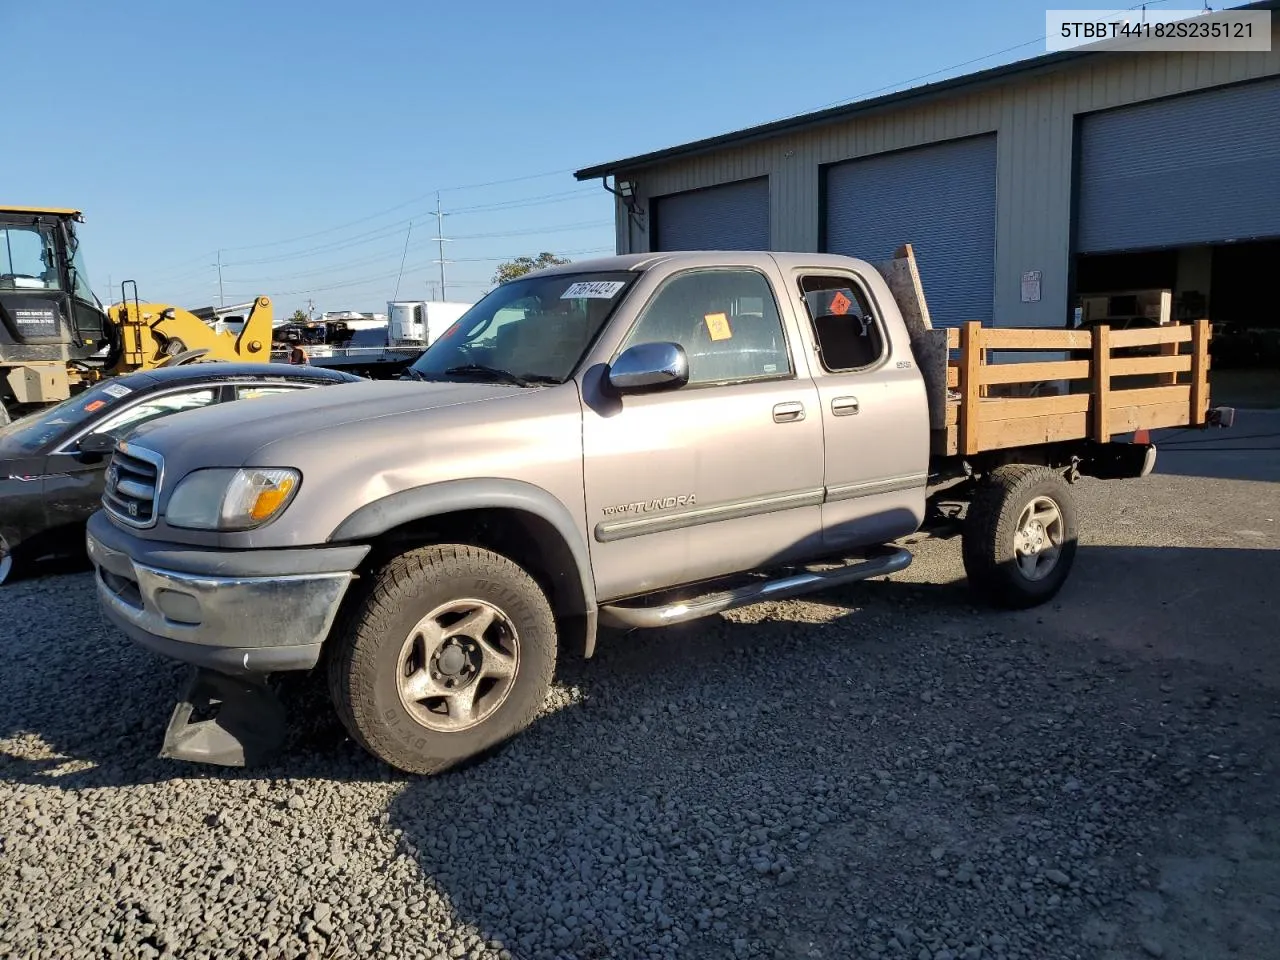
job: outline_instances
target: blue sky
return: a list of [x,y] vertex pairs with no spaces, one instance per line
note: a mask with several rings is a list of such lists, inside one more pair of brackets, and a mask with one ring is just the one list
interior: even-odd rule
[[[296,308],[382,310],[394,293],[407,300],[439,296],[433,191],[442,191],[449,299],[477,299],[500,259],[549,249],[576,258],[613,250],[612,203],[597,181],[577,183],[573,169],[905,86],[1041,54],[1046,6],[1019,0],[902,0],[896,3],[657,0],[625,5],[558,0],[547,4],[226,0],[205,4],[87,0],[42,4],[0,0],[0,32],[5,36],[6,144],[0,146],[0,181],[5,202],[79,207],[87,217],[81,229],[94,288],[116,300],[121,279],[137,279],[142,297],[191,307],[218,303],[218,252],[227,304],[269,294],[280,317]],[[1106,5],[1054,2],[1056,9]]]

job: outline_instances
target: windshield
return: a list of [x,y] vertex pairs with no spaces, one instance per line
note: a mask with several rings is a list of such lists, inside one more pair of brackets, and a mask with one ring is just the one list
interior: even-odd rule
[[521,278],[500,285],[467,311],[409,367],[410,375],[428,379],[442,379],[492,376],[496,370],[526,381],[564,382],[573,372],[638,275],[631,271],[561,273]]
[[60,281],[52,228],[47,226],[0,224],[0,289],[62,290]]
[[34,412],[0,428],[0,445],[9,451],[35,452],[64,434],[84,424],[90,419],[118,406],[132,393],[131,389],[117,382],[107,382],[95,386],[55,405]]

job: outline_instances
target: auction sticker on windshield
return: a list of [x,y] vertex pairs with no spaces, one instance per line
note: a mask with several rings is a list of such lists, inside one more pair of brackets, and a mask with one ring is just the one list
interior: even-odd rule
[[132,392],[131,389],[121,384],[108,384],[103,387],[103,392],[113,397],[118,398],[125,396]]
[[585,298],[610,299],[616,295],[625,285],[625,281],[578,281],[569,286],[565,292],[561,294],[561,299]]

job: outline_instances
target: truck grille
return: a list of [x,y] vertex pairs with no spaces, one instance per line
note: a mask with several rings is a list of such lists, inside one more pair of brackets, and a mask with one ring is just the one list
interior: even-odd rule
[[155,503],[163,470],[163,461],[160,455],[146,449],[122,443],[117,446],[105,474],[102,504],[107,512],[125,523],[137,527],[148,527],[155,523]]

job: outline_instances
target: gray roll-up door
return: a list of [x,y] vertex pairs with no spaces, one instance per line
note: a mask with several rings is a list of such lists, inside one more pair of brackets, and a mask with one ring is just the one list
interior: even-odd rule
[[993,314],[996,210],[996,136],[990,134],[847,161],[826,168],[824,250],[874,262],[890,259],[902,244],[911,242],[918,265],[933,326],[955,326],[969,320],[991,321]]
[[1083,253],[1146,249],[1280,236],[1280,78],[1149,102],[1083,116],[1079,125],[1080,145],[1078,174],[1077,251]]
[[655,242],[651,248],[656,251],[699,250],[770,250],[768,177],[762,177],[696,190],[655,197],[652,202]]

